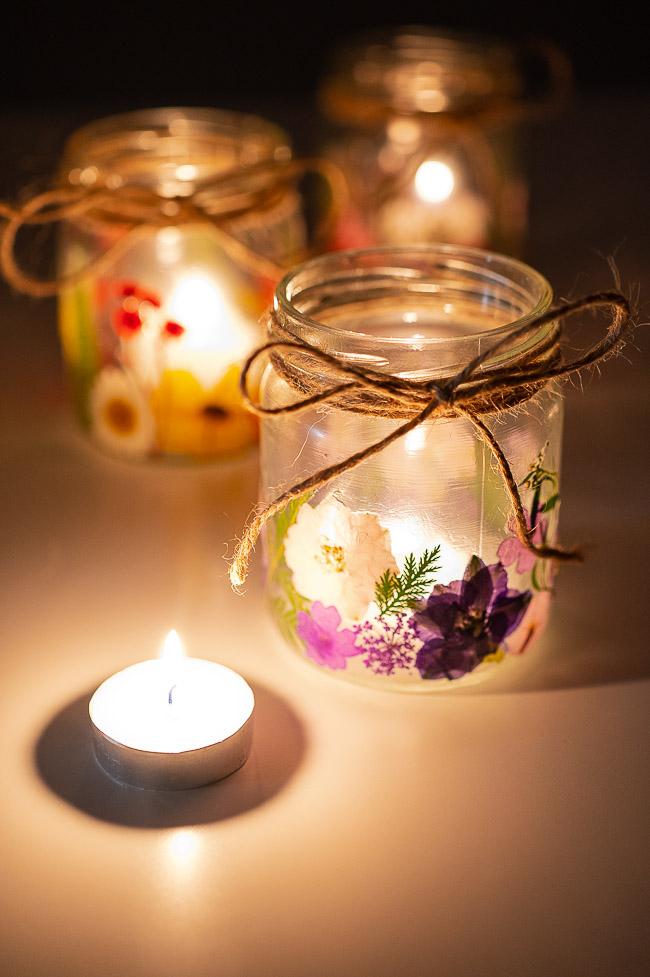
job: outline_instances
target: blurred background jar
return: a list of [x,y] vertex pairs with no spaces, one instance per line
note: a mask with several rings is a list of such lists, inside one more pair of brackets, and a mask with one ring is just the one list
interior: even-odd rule
[[332,133],[325,153],[343,169],[350,185],[351,205],[339,224],[337,244],[341,248],[386,244],[441,242],[493,248],[508,253],[518,254],[525,234],[527,213],[527,189],[520,148],[520,122],[559,104],[570,86],[570,68],[564,56],[553,47],[541,42],[519,48],[495,39],[448,33],[425,27],[409,27],[372,34],[341,48],[332,60],[331,70],[322,83],[320,101]]
[[[267,523],[265,544],[270,608],[280,630],[293,650],[325,672],[364,685],[418,692],[455,688],[481,680],[518,660],[544,628],[551,598],[552,567],[529,552],[516,538],[511,504],[491,452],[468,419],[452,415],[421,424],[322,487],[297,497]],[[473,249],[437,245],[341,252],[306,262],[278,284],[270,332],[332,354],[346,364],[420,381],[448,378],[551,304],[551,287],[537,271],[511,258]],[[335,400],[302,410],[263,418],[261,442],[261,503],[268,504],[289,488],[385,438],[413,415],[369,404],[366,394],[342,392]],[[557,530],[563,401],[558,385],[550,382],[512,411],[484,405],[483,415],[510,462],[535,544],[552,542]],[[341,383],[341,377],[305,352],[284,358],[275,352],[261,379],[263,406],[276,409]],[[485,367],[507,366],[523,354],[553,355],[553,325],[547,323],[486,360]]]
[[[272,124],[256,117],[208,109],[167,108],[126,114],[97,121],[75,133],[65,147],[61,181],[72,188],[105,189],[116,195],[117,207],[98,205],[66,220],[61,233],[59,271],[64,277],[89,267],[79,282],[62,290],[59,300],[60,333],[77,415],[97,443],[111,453],[137,458],[165,455],[205,461],[239,451],[257,439],[256,420],[243,409],[238,389],[239,364],[258,340],[258,317],[271,297],[274,281],[265,266],[290,264],[303,249],[305,235],[299,195],[282,167],[292,159],[287,135]],[[137,205],[139,190],[160,203],[162,217],[151,226],[134,226],[120,219],[120,193],[126,188]],[[176,220],[180,207],[191,199],[196,213]]]

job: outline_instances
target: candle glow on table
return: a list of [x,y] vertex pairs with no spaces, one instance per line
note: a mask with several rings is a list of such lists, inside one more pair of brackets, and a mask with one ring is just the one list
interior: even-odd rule
[[[193,780],[206,783],[227,775],[242,765],[248,755],[254,700],[252,690],[241,676],[227,667],[207,660],[185,657],[179,635],[174,631],[169,631],[160,658],[137,663],[110,677],[97,689],[90,702],[89,710],[99,762],[110,774],[127,783],[141,781],[140,775],[130,769],[130,760],[138,767],[147,768],[146,754],[155,757],[156,783],[135,783],[139,786],[199,786]],[[169,783],[165,775],[165,756],[168,760]],[[183,769],[183,756],[188,757],[187,771]]]

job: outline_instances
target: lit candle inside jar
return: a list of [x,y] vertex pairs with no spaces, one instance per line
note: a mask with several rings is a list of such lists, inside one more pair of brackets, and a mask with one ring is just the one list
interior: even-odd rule
[[462,578],[467,562],[467,554],[450,544],[433,528],[424,524],[423,520],[416,518],[394,517],[383,517],[382,524],[389,530],[392,552],[399,567],[403,567],[407,555],[412,554],[421,555],[424,540],[428,540],[428,549],[439,547],[439,557],[437,563],[436,580],[444,583]]
[[220,281],[202,269],[191,269],[177,279],[168,297],[157,307],[134,300],[134,306],[142,317],[142,326],[138,331],[123,338],[121,342],[122,361],[131,368],[139,381],[147,387],[155,388],[159,384],[163,371],[187,371],[207,390],[219,381],[233,365],[241,361],[253,345],[256,331],[229,299],[225,281]]
[[185,325],[185,330],[176,342],[170,342],[165,345],[166,369],[185,369],[194,374],[206,388],[217,382],[232,364],[241,361],[253,345],[257,332],[254,326],[240,314],[228,297],[224,285],[204,272],[190,271],[178,280],[173,289],[166,307],[169,318]]
[[161,658],[135,664],[113,675],[98,688],[90,701],[89,710],[96,756],[103,769],[118,782],[145,788],[178,789],[199,786],[226,777],[244,764],[250,751],[254,702],[253,692],[242,677],[227,667],[205,660],[185,657],[179,637],[174,630],[166,637]]
[[443,160],[427,159],[421,163],[415,174],[411,188],[387,201],[378,216],[381,236],[394,243],[438,239],[454,243],[462,243],[480,246],[485,243],[489,220],[489,208],[486,200],[464,186],[458,167],[454,168]]

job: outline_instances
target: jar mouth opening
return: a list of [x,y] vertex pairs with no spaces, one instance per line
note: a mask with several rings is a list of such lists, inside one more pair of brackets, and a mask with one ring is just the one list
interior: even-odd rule
[[517,99],[521,94],[524,79],[512,44],[496,37],[414,25],[367,33],[343,45],[334,59],[322,90],[324,105],[334,119],[359,114],[359,122],[363,121],[363,108],[385,109],[400,113],[439,114],[449,112],[471,112],[494,100]]
[[[336,252],[309,260],[291,271],[277,286],[273,305],[286,329],[298,338],[342,352],[368,352],[372,349],[385,356],[409,348],[418,353],[457,349],[459,356],[468,345],[485,341],[492,344],[549,309],[553,295],[551,285],[540,273],[517,259],[476,248],[437,244],[401,247],[387,246]],[[460,333],[447,330],[438,335],[422,335],[415,328],[409,336],[403,325],[392,335],[332,324],[347,315],[364,317],[364,305],[375,302],[378,309],[390,305],[404,309],[433,303],[453,317],[457,310],[453,298],[473,303],[478,313],[485,313],[485,319],[501,320],[494,326],[471,329],[471,323]]]
[[105,185],[110,188],[131,185],[153,188],[163,196],[185,196],[203,184],[226,175],[245,174],[247,170],[266,164],[287,162],[292,157],[289,138],[280,127],[257,116],[210,108],[166,107],[119,114],[94,121],[73,133],[65,145],[61,170],[62,179],[68,184],[86,186]]

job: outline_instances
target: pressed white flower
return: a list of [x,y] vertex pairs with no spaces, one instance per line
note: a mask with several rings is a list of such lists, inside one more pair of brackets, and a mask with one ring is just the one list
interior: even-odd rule
[[147,401],[134,382],[120,369],[109,367],[102,370],[97,377],[90,393],[90,409],[93,433],[98,442],[110,452],[133,457],[145,455],[153,446],[155,434],[155,422]]
[[301,506],[295,522],[288,531],[285,542],[285,559],[292,572],[295,589],[307,599],[320,602],[325,606],[335,606],[347,621],[358,621],[365,615],[374,596],[375,583],[386,569],[398,571],[390,546],[390,535],[374,514],[353,511],[337,500],[330,497],[315,507],[306,503]]

